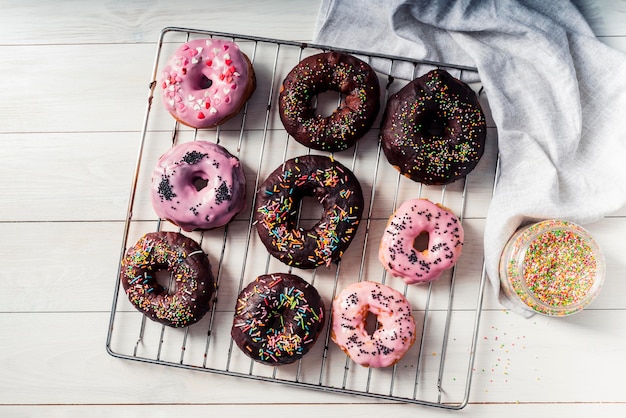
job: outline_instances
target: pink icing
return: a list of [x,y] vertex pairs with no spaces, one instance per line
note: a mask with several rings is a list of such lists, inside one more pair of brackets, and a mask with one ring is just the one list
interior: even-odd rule
[[[382,237],[379,253],[379,258],[384,267],[393,275],[401,278],[408,284],[428,282],[438,279],[444,270],[452,267],[461,253],[464,237],[464,232],[459,219],[445,208],[426,199],[413,199],[405,202],[399,207],[390,219]],[[415,239],[423,233],[428,233],[428,243],[426,249],[419,251],[414,248]]]
[[183,123],[194,128],[208,128],[218,125],[239,109],[250,93],[247,87],[249,76],[248,62],[236,43],[222,40],[208,39],[200,39],[190,41],[180,46],[165,66],[161,74],[162,100],[167,110]]
[[[332,331],[331,336],[334,342],[346,352],[354,362],[367,367],[389,367],[401,359],[415,341],[415,324],[408,301],[401,293],[389,287],[379,283],[368,281],[353,284],[341,291],[338,296],[334,299],[332,309]],[[376,316],[379,327],[370,335],[365,329],[368,312]]]
[[151,199],[153,207],[159,217],[169,220],[187,231],[216,228],[224,225],[245,207],[245,179],[243,169],[238,159],[221,146],[207,141],[193,141],[177,145],[161,156],[154,169],[152,177]]

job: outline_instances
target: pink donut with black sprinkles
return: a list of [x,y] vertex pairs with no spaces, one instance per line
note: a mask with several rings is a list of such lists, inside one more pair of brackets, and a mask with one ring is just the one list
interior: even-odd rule
[[239,159],[231,154],[224,147],[211,142],[198,140],[178,144],[162,155],[153,169],[151,191],[151,201],[154,209],[158,216],[171,222],[187,231],[212,229],[225,225],[245,207],[246,185],[244,170]]
[[[363,281],[351,285],[341,291],[334,300],[332,306],[332,315],[331,338],[354,362],[366,367],[380,368],[392,366],[403,357],[415,341],[415,322],[411,312],[411,306],[405,297],[399,292],[384,284],[368,281]],[[371,334],[366,330],[366,322],[369,312],[377,317],[378,328]]]
[[[464,236],[464,231],[460,221],[450,210],[426,199],[413,199],[402,203],[390,218],[383,235],[379,249],[379,259],[387,271],[394,276],[402,278],[407,284],[412,284],[430,282],[438,279],[445,270],[454,266],[462,251]],[[422,234],[426,234],[428,239],[424,249],[420,250],[415,248],[416,239]]]

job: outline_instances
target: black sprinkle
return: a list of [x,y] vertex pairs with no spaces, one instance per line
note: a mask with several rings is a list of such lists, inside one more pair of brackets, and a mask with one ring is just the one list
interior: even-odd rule
[[164,199],[170,201],[175,197],[177,196],[172,190],[171,183],[170,185],[169,180],[167,177],[163,176],[160,183],[159,182],[158,191],[159,195]]
[[191,152],[187,152],[182,158],[182,161],[186,163],[191,165],[195,164],[199,162],[205,157],[209,154],[204,154],[197,151],[189,151]]
[[216,204],[220,204],[224,201],[230,201],[232,198],[232,196],[228,186],[226,182],[222,182],[218,188],[217,190],[216,199]]

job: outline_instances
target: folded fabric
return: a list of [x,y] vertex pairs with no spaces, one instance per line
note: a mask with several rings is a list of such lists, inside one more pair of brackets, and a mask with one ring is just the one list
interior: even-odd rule
[[626,111],[626,55],[603,44],[595,36],[576,5],[562,1],[528,0],[432,1],[426,0],[382,1],[360,0],[322,0],[313,40],[322,44],[476,67],[497,128],[500,159],[500,174],[486,220],[484,246],[487,274],[502,304],[524,315],[530,315],[512,306],[500,292],[498,269],[500,254],[509,237],[522,225],[537,220],[557,218],[584,224],[594,221],[622,207],[626,202],[626,176],[623,169],[626,156],[626,126],[623,121]]

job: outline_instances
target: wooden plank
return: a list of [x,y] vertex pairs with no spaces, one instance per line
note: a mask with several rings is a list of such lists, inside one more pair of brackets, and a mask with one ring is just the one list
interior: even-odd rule
[[18,67],[17,76],[0,78],[0,87],[4,92],[3,122],[0,132],[50,132],[141,131],[154,50],[152,45],[108,45],[0,46],[0,53],[10,58],[0,62],[0,71],[6,74],[15,74]]
[[[124,220],[135,169],[140,132],[70,132],[65,133],[42,133],[0,134],[7,151],[0,155],[1,172],[13,180],[4,186],[4,203],[0,210],[0,221]],[[371,214],[373,218],[386,220],[400,203],[411,198],[424,197],[443,204],[464,218],[485,218],[492,195],[496,158],[495,130],[490,129],[486,153],[476,169],[468,176],[466,194],[462,180],[445,187],[423,186],[399,175],[378,149],[375,130],[359,143],[359,148],[335,154],[335,159],[350,168],[360,181],[366,201],[366,216],[370,207],[369,200],[374,197]],[[219,143],[239,157],[243,164],[247,182],[247,209],[236,219],[246,219],[250,216],[256,184],[263,182],[268,175],[282,163],[283,159],[307,154],[310,150],[288,138],[283,129],[268,131],[246,130],[242,136],[239,131],[220,131]],[[155,215],[150,200],[150,184],[153,169],[161,154],[171,147],[171,133],[158,131],[147,133],[141,164],[134,207],[134,220],[155,220]],[[217,134],[213,131],[198,133],[197,139],[215,142]],[[192,131],[184,131],[179,136],[179,143],[191,140]],[[28,155],[30,175],[24,175],[24,155]],[[259,157],[262,152],[264,156],[259,170]]]
[[237,404],[207,403],[191,405],[180,402],[173,404],[158,403],[151,405],[123,404],[119,405],[62,405],[28,406],[0,406],[0,414],[13,417],[40,416],[62,416],[68,418],[81,418],[88,416],[95,418],[108,418],[112,416],[130,416],[134,417],[159,416],[184,416],[190,418],[204,418],[208,415],[225,416],[272,416],[278,413],[293,413],[300,417],[339,416],[347,418],[360,418],[366,416],[405,416],[448,417],[452,414],[456,417],[469,417],[500,418],[504,416],[512,418],[519,418],[546,416],[566,416],[570,418],[586,418],[590,416],[621,417],[626,413],[626,406],[622,403],[594,403],[590,404],[578,403],[567,404],[557,403],[536,403],[526,404],[522,403],[500,404],[471,404],[461,411],[452,412],[443,410],[406,405],[390,404],[373,404],[365,402],[359,402],[345,405],[333,403],[322,404],[312,403],[295,404],[278,402],[270,404]]
[[183,1],[174,5],[166,0],[152,1],[143,0],[100,2],[79,2],[67,0],[47,4],[31,0],[3,5],[3,23],[0,27],[0,37],[3,45],[101,43],[136,43],[155,42],[161,29],[168,26],[185,27],[297,40],[307,40],[311,38],[313,24],[319,5],[318,1],[297,0],[290,2],[288,7],[282,0],[251,2],[245,0],[217,1]]
[[139,134],[126,132],[114,133],[99,132],[95,133],[46,133],[0,134],[4,150],[0,155],[0,171],[3,177],[12,180],[3,186],[2,205],[0,209],[0,221],[39,221],[124,220],[126,212],[139,141]]
[[[64,43],[68,44],[79,43],[132,43],[155,42],[160,29],[167,26],[178,26],[238,33],[248,33],[252,35],[298,40],[309,40],[312,35],[312,28],[319,6],[319,2],[302,0],[292,1],[287,8],[284,2],[277,0],[254,3],[238,0],[228,2],[206,1],[187,1],[179,3],[173,11],[171,3],[163,0],[148,3],[144,0],[125,2],[90,3],[86,2],[58,1],[53,4],[43,4],[34,0],[28,0],[3,8],[5,23],[0,30],[3,45],[18,45]],[[591,27],[598,36],[626,36],[626,25],[623,18],[626,9],[621,3],[608,0],[596,0],[592,2],[578,2]],[[248,13],[240,13],[243,8]],[[56,19],[48,18],[56,15]]]
[[[104,337],[109,315],[105,312],[33,313],[0,313],[0,324],[4,332],[0,335],[0,363],[3,373],[0,383],[0,405],[31,404],[131,404],[135,403],[246,404],[263,404],[274,401],[267,398],[267,392],[258,390],[260,383],[246,379],[123,360],[109,356],[104,349]],[[626,320],[626,310],[599,311],[571,320],[536,318],[531,322],[503,311],[485,311],[480,335],[471,398],[472,403],[545,403],[564,402],[571,403],[626,402],[625,394],[618,383],[626,371],[626,364],[614,361],[615,350],[626,337],[623,327],[612,326]],[[292,388],[276,384],[286,396],[280,400],[286,404],[315,403],[380,403],[371,399]],[[427,377],[436,372],[440,351],[428,346],[425,355],[429,356],[423,373]],[[464,371],[453,367],[444,374],[443,386],[454,389]],[[181,349],[167,343],[161,352],[164,359],[178,358]],[[141,349],[148,349],[160,335],[151,331],[145,334]],[[454,366],[467,347],[451,353],[450,365]],[[137,327],[123,331],[130,341],[137,339]],[[350,376],[363,384],[362,369],[356,368]],[[343,374],[340,366],[336,373]]]

